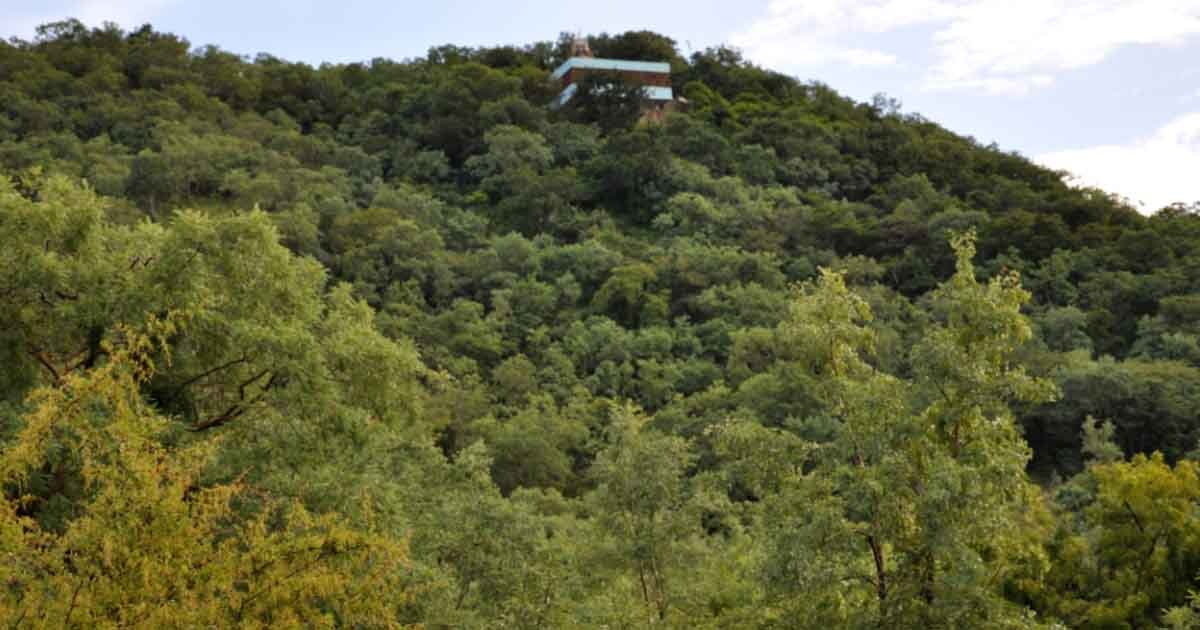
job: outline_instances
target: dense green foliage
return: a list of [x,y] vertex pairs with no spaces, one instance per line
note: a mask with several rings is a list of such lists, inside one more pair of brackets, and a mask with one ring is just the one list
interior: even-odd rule
[[552,113],[549,72],[570,48],[568,38],[519,48],[434,48],[422,59],[313,67],[263,55],[251,60],[145,27],[130,33],[67,21],[43,26],[36,41],[0,43],[0,526],[0,620],[18,627],[208,626],[643,627],[1200,628],[1200,214],[1176,205],[1147,218],[1103,191],[1074,189],[1024,158],[953,134],[881,97],[868,105],[751,65],[725,47],[681,57],[670,39],[644,31],[592,38],[598,56],[670,61],[688,108],[655,125],[639,121],[635,89],[586,90],[570,107]]

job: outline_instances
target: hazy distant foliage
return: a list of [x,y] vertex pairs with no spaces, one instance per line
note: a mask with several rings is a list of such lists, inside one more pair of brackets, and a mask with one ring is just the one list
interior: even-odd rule
[[638,121],[637,89],[591,90],[557,113],[545,107],[558,90],[547,75],[571,48],[569,37],[519,48],[437,47],[420,59],[311,67],[262,54],[251,60],[145,27],[132,32],[65,21],[41,27],[37,40],[0,42],[0,555],[0,620],[15,627],[172,627],[713,628],[1198,628],[1200,620],[1200,215],[1182,204],[1146,217],[1101,190],[1077,190],[1021,157],[955,135],[881,97],[868,105],[750,64],[726,47],[680,56],[672,40],[647,31],[593,37],[597,56],[668,61],[688,108],[655,125]]

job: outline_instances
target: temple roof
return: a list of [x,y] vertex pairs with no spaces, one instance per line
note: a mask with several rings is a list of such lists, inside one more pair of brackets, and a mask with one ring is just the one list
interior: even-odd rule
[[559,66],[551,75],[551,79],[560,79],[568,72],[573,69],[611,70],[636,72],[669,74],[671,71],[669,62],[653,62],[581,57],[572,57]]

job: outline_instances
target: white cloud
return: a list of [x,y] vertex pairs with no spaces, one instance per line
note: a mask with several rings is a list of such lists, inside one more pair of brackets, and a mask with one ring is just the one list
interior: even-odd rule
[[855,65],[890,65],[898,62],[896,55],[861,43],[872,36],[911,27],[930,28],[929,51],[935,60],[925,80],[929,89],[978,88],[993,92],[1018,93],[1050,84],[1059,73],[1096,64],[1124,45],[1177,45],[1200,33],[1200,0],[770,0],[767,14],[731,39],[753,59],[772,66],[789,67],[844,63]]
[[[870,21],[856,18],[854,8],[836,0],[815,0],[800,2],[784,0],[771,0],[767,16],[754,22],[748,29],[733,36],[732,42],[745,50],[758,62],[777,67],[838,63],[856,66],[888,66],[896,63],[895,56],[881,51],[853,46],[837,39],[851,31],[856,24]],[[883,27],[891,23],[889,17],[881,13],[876,15],[875,22],[883,21]]]
[[1151,213],[1174,202],[1190,203],[1200,201],[1200,181],[1196,178],[1200,170],[1200,112],[1194,112],[1176,118],[1147,138],[1125,145],[1106,145],[1055,152],[1039,156],[1035,159],[1048,167],[1070,171],[1076,184],[1099,187],[1126,197],[1140,204],[1144,212]]
[[25,39],[32,39],[35,35],[35,29],[42,24],[72,17],[76,18],[90,27],[99,27],[105,22],[114,22],[127,29],[135,28],[157,16],[161,10],[173,3],[177,0],[78,0],[58,13],[46,14],[7,15],[5,19],[6,24],[0,27],[0,36],[6,37],[13,36]]
[[1096,64],[1124,45],[1178,45],[1190,36],[1200,34],[1200,0],[984,0],[962,5],[951,20],[934,34],[934,46],[939,61],[929,82],[932,87],[954,87],[982,79],[995,79],[1027,83],[1026,88],[1038,86],[1038,78]]

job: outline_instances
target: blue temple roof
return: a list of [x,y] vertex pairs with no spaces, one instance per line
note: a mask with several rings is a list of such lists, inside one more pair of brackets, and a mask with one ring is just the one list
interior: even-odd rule
[[559,66],[551,75],[551,79],[560,79],[569,71],[576,68],[585,69],[659,73],[669,74],[671,70],[669,62],[654,62],[582,57],[572,57]]

